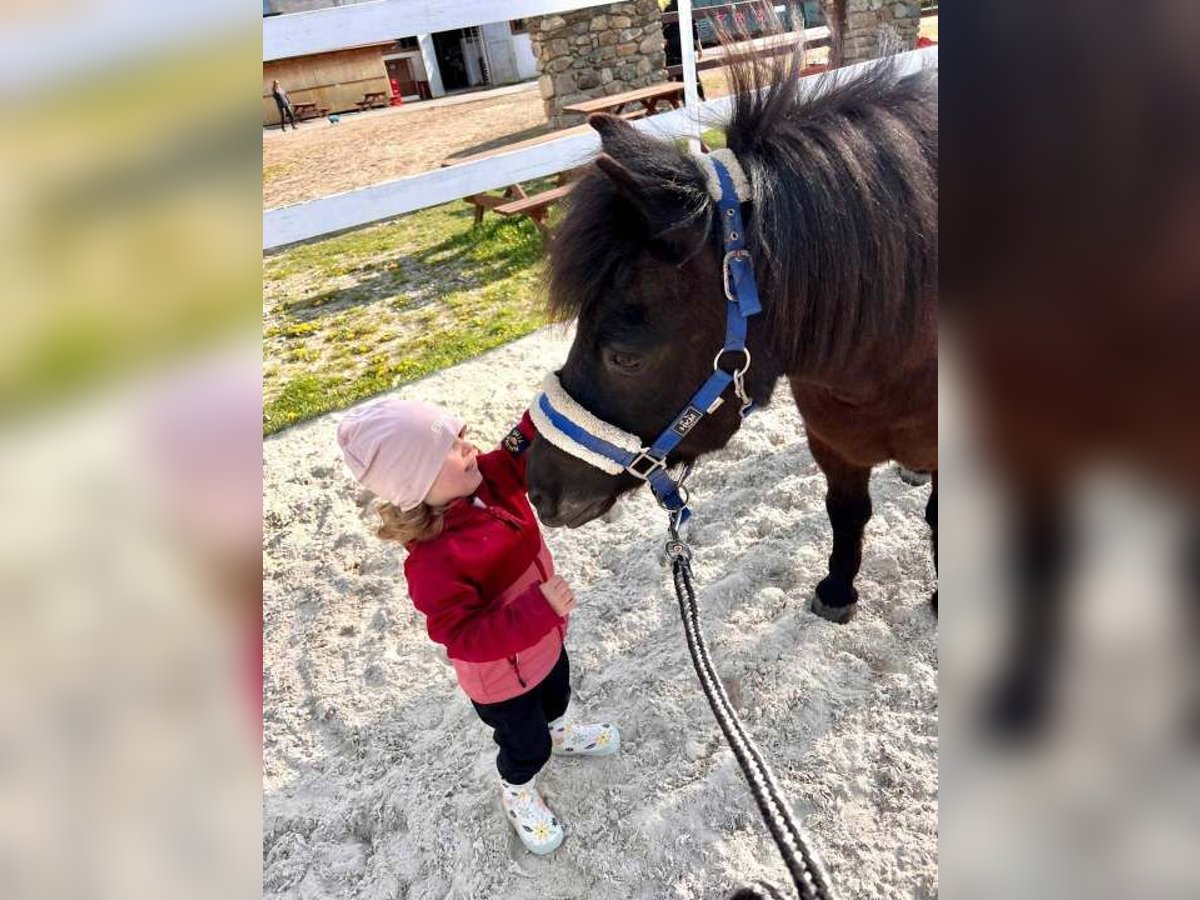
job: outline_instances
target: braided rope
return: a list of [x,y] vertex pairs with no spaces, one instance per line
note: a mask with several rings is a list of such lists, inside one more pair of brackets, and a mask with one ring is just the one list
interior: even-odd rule
[[[833,894],[823,864],[809,848],[806,838],[793,816],[769,767],[737,717],[717,675],[701,630],[687,553],[673,554],[673,575],[689,651],[703,690],[719,726],[742,770],[763,819],[790,873],[801,900],[832,900]],[[785,896],[773,885],[760,882],[738,893],[743,897],[781,898]]]

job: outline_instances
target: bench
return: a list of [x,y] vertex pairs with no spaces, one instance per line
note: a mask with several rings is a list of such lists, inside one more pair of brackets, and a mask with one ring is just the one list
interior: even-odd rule
[[550,207],[571,192],[574,183],[567,183],[533,195],[505,202],[494,207],[496,213],[507,216],[524,214],[530,217],[538,228],[544,239],[548,237],[548,227],[545,220]]

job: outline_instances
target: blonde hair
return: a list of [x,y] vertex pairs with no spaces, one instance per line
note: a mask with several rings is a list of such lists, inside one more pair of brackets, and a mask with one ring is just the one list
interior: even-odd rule
[[375,535],[381,539],[406,544],[430,540],[438,536],[443,529],[446,507],[435,507],[424,503],[406,512],[391,503],[377,499],[375,506],[379,521],[375,528]]

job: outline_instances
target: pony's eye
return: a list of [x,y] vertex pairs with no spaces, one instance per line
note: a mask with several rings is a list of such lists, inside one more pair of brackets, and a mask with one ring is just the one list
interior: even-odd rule
[[623,372],[631,372],[636,371],[641,368],[642,363],[642,359],[639,355],[627,352],[612,350],[606,350],[605,355],[606,361],[610,367]]

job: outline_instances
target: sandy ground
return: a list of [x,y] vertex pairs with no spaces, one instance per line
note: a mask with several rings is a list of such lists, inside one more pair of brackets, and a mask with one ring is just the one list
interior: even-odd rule
[[482,92],[476,102],[443,106],[417,103],[374,113],[344,115],[336,126],[320,119],[306,123],[297,131],[263,130],[264,210],[438,168],[445,156],[515,133],[514,141],[526,136],[526,131],[546,125],[543,106],[535,84],[531,89],[499,95]]
[[[567,841],[548,859],[525,853],[498,809],[493,745],[407,599],[400,551],[374,540],[360,516],[360,493],[343,469],[334,440],[336,414],[285,432],[264,442],[265,536],[264,896],[279,898],[720,898],[755,876],[783,880],[786,874],[695,680],[662,552],[664,518],[645,491],[620,503],[612,520],[546,535],[559,569],[581,598],[567,642],[572,657],[573,715],[619,721],[624,739],[621,753],[606,759],[553,759],[539,778],[547,799],[566,822]],[[814,617],[806,608],[830,547],[821,476],[804,445],[801,421],[781,390],[774,405],[753,416],[725,450],[703,461],[693,477],[695,568],[705,631],[726,687],[830,868],[841,898],[928,898],[937,896],[937,624],[927,604],[933,571],[922,512],[930,487],[908,487],[885,467],[871,481],[876,513],[867,529],[858,619],[841,628]],[[481,445],[498,441],[531,398],[543,373],[565,358],[567,334],[548,329],[403,389],[401,394],[447,404],[472,422]]]

